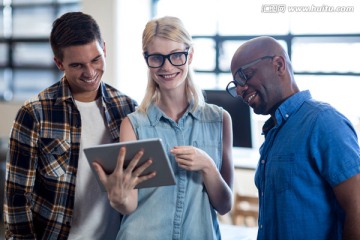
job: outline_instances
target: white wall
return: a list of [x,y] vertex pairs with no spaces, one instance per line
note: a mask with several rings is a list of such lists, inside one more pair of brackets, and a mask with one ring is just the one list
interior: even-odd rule
[[116,49],[117,45],[116,43],[117,39],[115,34],[118,29],[116,27],[117,23],[116,20],[116,10],[118,5],[118,1],[110,0],[102,1],[86,0],[82,0],[81,11],[82,11],[91,15],[95,18],[99,25],[106,44],[107,53],[106,57],[107,61],[107,66],[106,71],[104,75],[104,80],[112,85],[116,85],[115,81],[117,74],[117,70],[115,67],[117,64]]
[[107,54],[107,69],[103,80],[116,87],[121,91],[140,102],[145,92],[147,77],[147,68],[144,60],[142,56],[142,47],[141,43],[142,37],[142,32],[147,22],[150,18],[150,0],[108,0],[102,1],[86,0],[82,0],[82,10],[95,18],[99,24],[104,38],[106,42]]
[[22,103],[11,102],[9,103],[0,103],[0,137],[8,137],[10,133],[11,128],[17,112],[19,108],[20,108]]

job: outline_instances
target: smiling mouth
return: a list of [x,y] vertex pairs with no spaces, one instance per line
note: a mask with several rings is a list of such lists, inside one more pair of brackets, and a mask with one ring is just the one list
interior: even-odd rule
[[96,81],[96,79],[92,79],[94,80],[82,80],[87,83],[92,83]]
[[97,81],[98,77],[94,76],[96,77],[90,78],[92,79],[85,78],[81,78],[81,80],[87,83],[93,83]]
[[255,91],[254,93],[249,96],[248,96],[244,99],[247,104],[250,105],[252,100],[257,96],[257,94]]
[[170,79],[176,77],[177,73],[173,73],[175,74],[167,74],[159,75],[162,77],[166,79]]

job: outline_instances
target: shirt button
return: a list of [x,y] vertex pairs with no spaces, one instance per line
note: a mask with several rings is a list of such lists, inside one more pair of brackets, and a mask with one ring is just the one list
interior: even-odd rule
[[265,164],[265,160],[261,160],[261,163],[264,164]]
[[289,114],[285,114],[285,117],[288,118],[289,116]]

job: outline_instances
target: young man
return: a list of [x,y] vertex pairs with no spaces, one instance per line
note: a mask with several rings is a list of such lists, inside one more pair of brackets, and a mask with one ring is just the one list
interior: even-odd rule
[[256,114],[271,115],[270,119],[264,124],[263,129],[265,140],[260,150],[260,159],[255,177],[255,182],[259,192],[259,222],[258,239],[276,240],[305,239],[327,240],[332,239],[360,239],[360,151],[356,133],[348,119],[328,104],[314,100],[309,91],[300,91],[295,81],[290,61],[288,55],[274,38],[267,37],[260,37],[250,40],[239,47],[232,58],[231,69],[234,79],[228,86],[227,90],[232,96],[240,97],[253,109]]
[[57,67],[64,72],[64,76],[59,82],[39,93],[36,97],[25,102],[17,114],[11,133],[7,166],[4,210],[7,239],[114,239],[119,229],[120,219],[120,214],[111,208],[106,193],[102,192],[83,153],[84,147],[119,141],[119,135],[120,123],[125,116],[135,110],[136,102],[110,86],[102,82],[102,77],[105,70],[105,64],[106,48],[100,32],[99,26],[91,16],[80,12],[69,12],[54,21],[50,41]]

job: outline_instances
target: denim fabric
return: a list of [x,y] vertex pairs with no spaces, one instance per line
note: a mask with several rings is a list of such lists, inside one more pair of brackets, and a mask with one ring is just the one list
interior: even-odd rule
[[[285,101],[276,111],[275,115],[277,124],[265,133],[265,141],[260,150],[261,156],[255,176],[255,182],[259,191],[260,206],[259,211],[259,226],[258,239],[274,240],[311,239],[322,240],[341,239],[344,217],[344,213],[337,202],[332,188],[360,172],[359,147],[356,134],[350,122],[330,105],[313,100],[309,91],[304,91],[296,94]],[[274,121],[270,118],[264,126]]]
[[176,179],[176,185],[153,188],[140,189],[138,199],[138,208],[132,213],[123,217],[120,230],[117,239],[121,240],[127,239],[136,240],[150,239],[159,240],[163,239],[202,240],[221,239],[219,229],[216,213],[209,200],[207,192],[203,184],[202,176],[199,172],[191,171],[187,171],[178,167],[173,156],[169,151],[175,146],[188,145],[192,145],[205,151],[213,160],[218,168],[221,168],[222,158],[222,110],[216,106],[212,105],[206,105],[193,112],[190,111],[191,105],[188,110],[181,118],[178,123],[169,118],[155,105],[151,105],[146,115],[138,112],[128,115],[139,139],[158,137],[163,139]]

